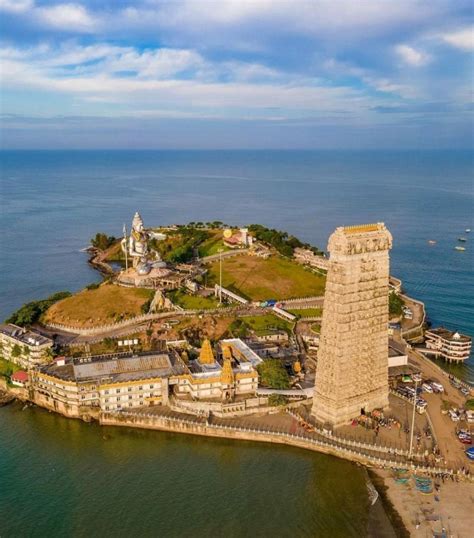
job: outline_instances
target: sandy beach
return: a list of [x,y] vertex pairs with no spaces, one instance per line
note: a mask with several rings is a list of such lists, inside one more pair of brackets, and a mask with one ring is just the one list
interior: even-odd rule
[[446,533],[445,537],[466,538],[472,535],[472,529],[474,522],[474,484],[466,482],[455,482],[451,480],[437,481],[440,485],[440,491],[436,495],[440,501],[435,501],[435,494],[425,495],[416,490],[412,480],[407,484],[397,484],[390,471],[382,470],[371,470],[371,479],[379,492],[385,505],[385,509],[398,536],[428,537],[440,536],[444,527]]

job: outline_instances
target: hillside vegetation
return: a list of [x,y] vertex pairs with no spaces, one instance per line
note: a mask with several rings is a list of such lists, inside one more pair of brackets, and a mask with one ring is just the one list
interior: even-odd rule
[[111,323],[139,315],[143,312],[143,307],[148,304],[153,296],[153,290],[134,288],[127,288],[111,284],[104,284],[94,289],[86,289],[72,296],[59,301],[49,308],[42,320],[47,323],[57,323],[80,328]]

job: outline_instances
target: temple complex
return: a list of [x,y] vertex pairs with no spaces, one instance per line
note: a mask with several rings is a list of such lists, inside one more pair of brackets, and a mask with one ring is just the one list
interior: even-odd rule
[[340,227],[329,237],[328,250],[330,254],[324,303],[312,413],[317,421],[335,426],[346,424],[353,418],[377,408],[386,408],[388,404],[388,337],[389,251],[392,245],[392,236],[383,223],[357,226]]

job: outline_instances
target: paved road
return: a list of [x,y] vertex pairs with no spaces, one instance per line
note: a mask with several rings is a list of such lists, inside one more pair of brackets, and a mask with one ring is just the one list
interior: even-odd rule
[[443,385],[445,392],[442,394],[434,394],[424,393],[423,397],[428,403],[428,412],[432,421],[438,443],[441,453],[448,465],[470,467],[472,472],[474,472],[474,463],[469,461],[464,453],[466,446],[459,442],[455,434],[456,427],[460,423],[454,423],[448,416],[441,413],[441,408],[442,400],[447,400],[452,403],[455,407],[461,407],[465,404],[466,398],[454,387],[449,382],[448,378],[443,375],[431,361],[415,350],[409,350],[409,361],[421,369],[424,378],[428,378],[439,382]]

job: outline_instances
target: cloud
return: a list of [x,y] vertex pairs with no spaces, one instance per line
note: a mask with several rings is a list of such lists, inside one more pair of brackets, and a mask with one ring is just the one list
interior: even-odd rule
[[441,39],[445,42],[454,47],[466,51],[470,51],[474,50],[474,27],[469,27],[449,33],[441,34]]
[[20,13],[25,12],[31,9],[34,4],[33,0],[0,0],[0,10],[12,13]]
[[35,9],[35,15],[39,21],[46,25],[60,30],[80,32],[91,32],[95,30],[98,25],[98,20],[90,14],[86,8],[79,4],[71,3],[64,3],[51,6],[39,7]]
[[395,47],[396,52],[405,63],[411,66],[419,67],[428,64],[431,60],[431,56],[423,51],[417,50],[411,46],[404,44],[400,44]]

